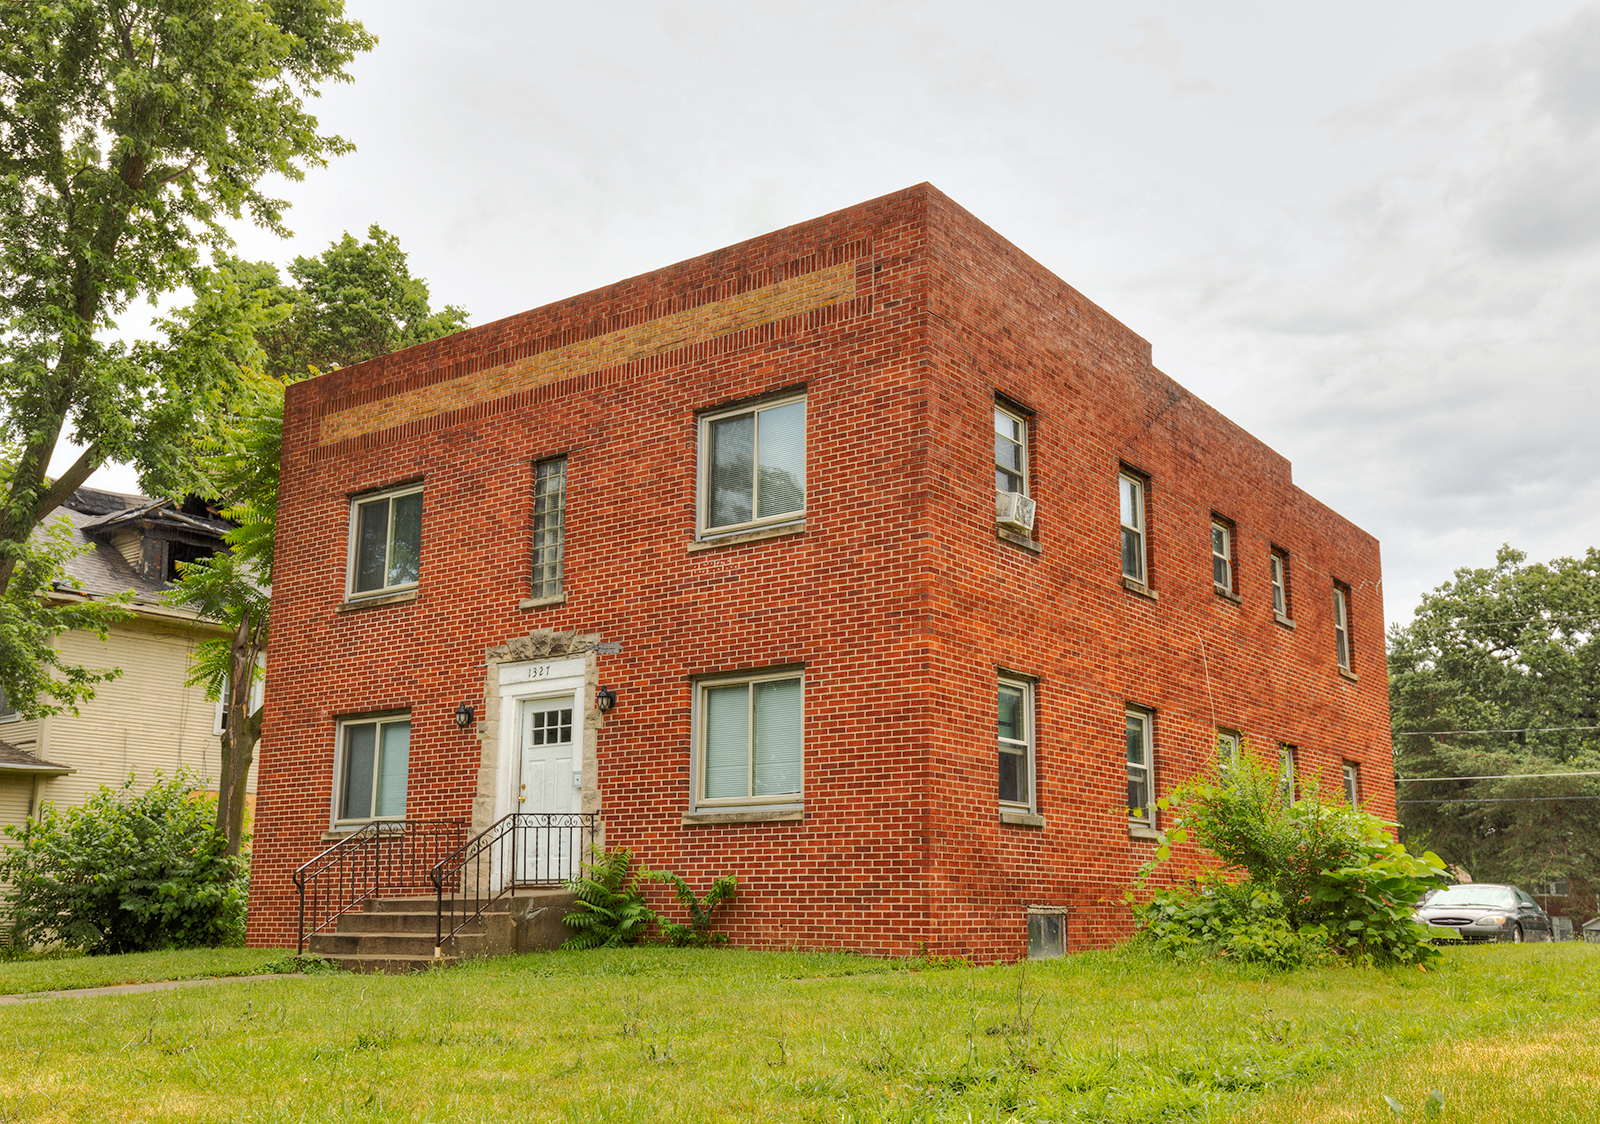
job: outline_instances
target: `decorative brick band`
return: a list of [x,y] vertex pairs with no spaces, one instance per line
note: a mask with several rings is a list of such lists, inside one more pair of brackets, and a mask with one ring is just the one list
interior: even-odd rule
[[487,369],[479,369],[325,413],[320,423],[319,446],[339,446],[361,437],[479,408],[551,385],[627,368],[634,363],[855,300],[857,263],[848,261],[716,300]]

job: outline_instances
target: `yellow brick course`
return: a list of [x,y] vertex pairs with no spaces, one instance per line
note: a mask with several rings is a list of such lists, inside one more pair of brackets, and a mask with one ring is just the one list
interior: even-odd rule
[[853,299],[856,265],[853,261],[820,270],[535,355],[510,364],[462,375],[327,415],[321,421],[318,444],[328,444],[454,410],[474,402],[488,401],[566,378],[600,370]]

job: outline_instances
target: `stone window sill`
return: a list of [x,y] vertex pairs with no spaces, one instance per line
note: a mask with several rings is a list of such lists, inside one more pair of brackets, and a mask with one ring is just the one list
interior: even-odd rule
[[1216,595],[1236,604],[1242,604],[1242,595],[1220,586],[1214,586],[1214,591]]
[[1355,673],[1343,667],[1338,667],[1338,672],[1341,677],[1351,682],[1359,682],[1359,676]]
[[536,598],[523,598],[517,604],[517,608],[524,611],[549,607],[553,607],[565,604],[567,599],[565,592],[555,595]]
[[999,822],[1004,825],[1008,825],[1035,828],[1044,828],[1047,824],[1044,816],[1019,810],[1002,809],[999,813]]
[[1143,583],[1124,576],[1122,580],[1123,588],[1140,596],[1153,601],[1159,601],[1159,594]]
[[805,520],[797,522],[743,532],[707,538],[687,544],[687,553],[695,553],[743,543],[755,542],[805,533],[806,527]]
[[417,599],[420,591],[416,588],[390,594],[370,596],[346,600],[335,607],[337,612],[345,612],[411,602]]
[[1291,630],[1295,630],[1296,626],[1295,622],[1285,615],[1274,611],[1274,619],[1278,624]]
[[1010,543],[1036,554],[1042,554],[1042,546],[1029,537],[1021,533],[997,526],[996,535],[998,540]]
[[1158,832],[1152,827],[1143,824],[1129,823],[1129,834],[1131,839],[1158,841],[1160,837]]
[[754,810],[749,809],[712,812],[686,813],[681,817],[681,823],[686,826],[740,823],[796,822],[802,822],[805,818],[805,809],[765,810]]

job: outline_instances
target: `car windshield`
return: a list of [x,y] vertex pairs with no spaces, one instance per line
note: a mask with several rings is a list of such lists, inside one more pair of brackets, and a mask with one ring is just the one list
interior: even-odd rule
[[1515,899],[1512,891],[1506,887],[1470,884],[1465,884],[1446,888],[1440,891],[1427,901],[1427,906],[1481,906],[1509,908],[1515,906]]

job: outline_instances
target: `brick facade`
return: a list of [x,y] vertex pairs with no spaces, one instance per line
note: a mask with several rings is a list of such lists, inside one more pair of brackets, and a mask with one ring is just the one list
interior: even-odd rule
[[[495,661],[559,646],[587,661],[586,696],[601,682],[619,694],[614,711],[586,715],[585,805],[603,812],[606,839],[703,887],[714,874],[737,873],[742,890],[722,920],[737,945],[1012,958],[1024,952],[1028,906],[1065,908],[1071,948],[1107,945],[1129,932],[1120,894],[1156,844],[1131,829],[1126,811],[1125,706],[1153,712],[1155,785],[1162,793],[1214,760],[1214,728],[1240,729],[1258,750],[1296,745],[1299,767],[1337,790],[1343,761],[1359,763],[1369,808],[1394,815],[1377,542],[1293,486],[1288,462],[1152,367],[1148,344],[931,187],[925,184],[667,268],[291,387],[287,401],[272,650],[252,876],[251,944],[294,943],[293,869],[327,844],[338,717],[394,709],[412,714],[407,816],[492,818],[503,732],[493,718]],[[804,814],[750,822],[684,822],[691,810],[692,710],[697,676],[784,667],[804,667]],[[717,406],[804,389],[806,504],[803,521],[759,534],[697,542],[699,414]],[[353,607],[345,603],[351,496],[415,480],[423,484],[421,580],[412,596]],[[1002,672],[1033,684],[1034,805],[1002,824],[997,799],[996,688]],[[529,605],[534,461],[567,456],[564,602]],[[991,488],[996,399],[1027,417],[1035,531],[1020,542],[997,534]],[[1147,480],[1148,591],[1121,578],[1117,477],[1124,468]],[[1236,598],[1213,589],[1210,528],[1214,516],[1233,529]],[[1352,675],[1336,666],[1332,589],[1349,588]],[[1274,547],[1288,556],[1290,624],[1275,618],[1267,573]],[[451,718],[462,701],[482,717],[463,733]]]

